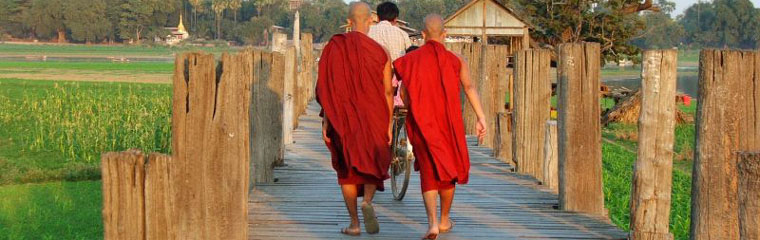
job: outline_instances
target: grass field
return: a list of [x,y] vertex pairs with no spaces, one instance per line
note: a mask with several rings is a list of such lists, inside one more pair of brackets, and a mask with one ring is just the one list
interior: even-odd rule
[[58,180],[99,179],[99,157],[102,152],[126,150],[130,148],[138,148],[148,152],[170,152],[171,85],[150,84],[100,83],[37,81],[14,79],[0,79],[0,126],[0,154],[0,184],[35,182]]
[[189,51],[201,51],[218,54],[219,53],[238,50],[238,48],[228,47],[207,47],[185,46],[181,47],[165,46],[152,46],[142,45],[138,46],[124,45],[66,45],[44,44],[0,44],[0,55],[11,56],[66,56],[70,57],[79,56],[113,56],[136,57],[164,57],[171,56],[175,53]]
[[103,231],[101,216],[102,200],[100,181],[80,181],[78,182],[57,182],[37,184],[0,185],[0,240],[33,239],[47,240],[62,239],[102,239]]
[[142,73],[165,74],[169,74],[173,73],[174,66],[174,62],[131,62],[127,63],[117,62],[66,62],[60,61],[38,62],[1,61],[0,62],[0,74],[21,72],[28,73],[39,72],[45,70],[70,70],[93,71],[127,71],[130,73]]

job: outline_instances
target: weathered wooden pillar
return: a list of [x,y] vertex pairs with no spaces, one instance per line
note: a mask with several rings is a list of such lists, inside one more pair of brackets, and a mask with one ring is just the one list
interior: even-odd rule
[[[480,93],[481,103],[485,99],[483,96],[481,86],[482,79],[481,68],[482,56],[483,52],[481,48],[485,47],[480,43],[467,43],[462,46],[463,57],[467,60],[470,72],[471,82],[473,85],[478,87],[478,93]],[[471,106],[469,101],[465,98],[463,101],[463,117],[465,126],[465,134],[472,135],[476,134],[477,115],[475,114],[474,110]]]
[[295,120],[298,116],[296,112],[294,101],[294,94],[296,82],[298,78],[297,67],[298,69],[297,50],[293,47],[288,47],[284,55],[283,84],[282,102],[283,100],[283,119],[282,128],[283,132],[282,134],[283,144],[290,144],[293,142],[292,133],[296,125]]
[[743,152],[738,154],[739,186],[738,195],[739,193],[739,215],[740,239],[745,240],[760,239],[760,152]]
[[[249,178],[250,140],[249,110],[254,72],[253,54],[249,51],[235,55],[223,54],[219,68],[215,65],[214,55],[194,53],[180,55],[176,59],[174,79],[174,89],[172,119],[172,165],[171,177],[175,196],[175,226],[178,239],[247,239],[247,202]],[[260,147],[256,146],[256,151],[260,151]],[[280,135],[279,128],[276,135]]]
[[507,47],[502,45],[490,45],[486,47],[486,57],[484,63],[484,77],[480,83],[481,85],[479,94],[481,98],[482,105],[488,126],[486,137],[483,142],[483,146],[495,148],[495,140],[498,135],[498,113],[506,112],[504,106],[506,102],[507,82]]
[[673,239],[673,235],[669,231],[669,222],[671,199],[673,145],[674,136],[676,105],[674,101],[676,96],[677,70],[677,50],[657,50],[655,51],[644,51],[643,58],[641,97],[641,108],[638,127],[639,133],[638,158],[634,167],[631,198],[631,239]]
[[691,239],[739,239],[739,220],[737,151],[760,151],[760,130],[757,126],[760,113],[760,71],[760,57],[758,52],[740,51],[702,50],[700,58],[699,91],[698,102],[695,157],[692,185]]
[[145,219],[146,239],[177,239],[177,234],[175,231],[175,222],[173,209],[175,205],[174,191],[170,175],[173,165],[171,156],[155,153],[149,155],[148,161],[145,167]]
[[551,120],[546,122],[545,133],[545,142],[543,152],[543,179],[542,184],[548,187],[551,191],[558,192],[558,150],[557,127],[557,122]]
[[573,43],[559,45],[559,64],[558,68],[559,80],[558,92],[559,96],[558,107],[559,113],[558,120],[559,188],[560,208],[563,210],[581,212],[598,215],[605,215],[602,185],[602,164],[601,149],[600,104],[600,46],[596,43]]
[[144,239],[145,229],[145,200],[144,195],[145,187],[144,183],[145,173],[144,169],[145,157],[141,152],[134,150],[117,153],[106,153],[102,155],[101,170],[102,174],[103,198],[103,208],[104,238],[107,239],[125,240],[130,239]]
[[497,122],[497,126],[498,128],[496,134],[497,134],[496,139],[494,150],[494,157],[504,162],[514,166],[512,155],[512,132],[511,113],[501,112],[503,113],[498,113]]
[[550,119],[551,101],[551,83],[549,78],[551,53],[547,50],[524,50],[517,52],[515,56],[514,85],[514,107],[513,112],[514,120],[513,155],[517,172],[533,176],[540,181],[543,181],[543,155],[545,140],[545,124]]
[[283,121],[283,96],[285,63],[283,53],[255,51],[252,53],[253,63],[253,73],[252,102],[250,111],[251,129],[251,160],[254,182],[259,183],[273,182],[274,178],[273,173],[274,166],[281,163],[284,153],[282,137]]
[[309,101],[314,99],[315,95],[315,87],[316,83],[314,74],[316,70],[314,68],[316,64],[315,62],[313,44],[313,35],[310,33],[301,33],[301,50],[300,54],[301,64],[300,68],[303,73],[303,77],[302,82],[305,89],[306,94],[303,99],[304,105],[300,113],[304,113]]

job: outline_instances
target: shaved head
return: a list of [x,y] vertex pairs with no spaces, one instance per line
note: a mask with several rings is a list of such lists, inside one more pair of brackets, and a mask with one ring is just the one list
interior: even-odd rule
[[362,21],[366,19],[371,17],[371,8],[367,3],[363,2],[352,2],[349,6],[349,19],[356,21]]
[[445,38],[444,20],[443,17],[437,14],[428,14],[424,19],[424,25],[423,32],[425,35],[426,39],[437,40],[442,40],[442,38]]
[[369,30],[370,25],[372,24],[372,17],[371,8],[366,2],[356,2],[349,3],[349,8],[348,21],[353,31],[361,32],[366,34]]

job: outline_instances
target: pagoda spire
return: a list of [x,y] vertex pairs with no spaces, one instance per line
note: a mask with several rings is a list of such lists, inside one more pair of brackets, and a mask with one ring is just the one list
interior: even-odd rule
[[185,32],[185,33],[187,32],[183,24],[183,17],[181,13],[180,12],[179,23],[177,29],[177,31],[181,32]]

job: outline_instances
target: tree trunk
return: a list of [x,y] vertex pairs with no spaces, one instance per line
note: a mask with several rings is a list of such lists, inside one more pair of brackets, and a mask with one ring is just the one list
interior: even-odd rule
[[58,42],[59,43],[66,43],[66,33],[64,28],[59,28],[58,30],[57,28]]

